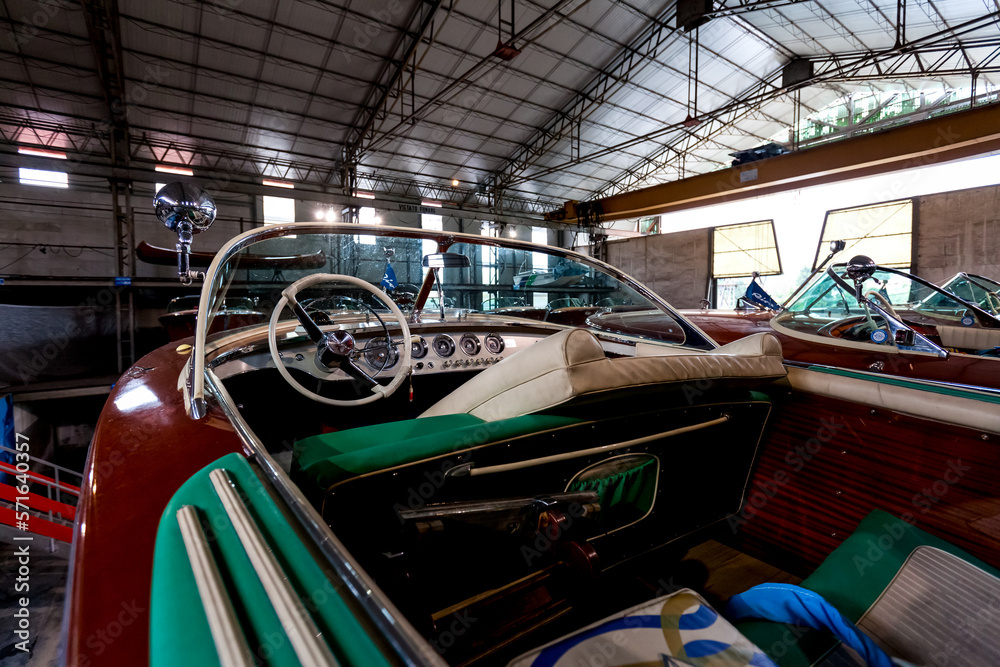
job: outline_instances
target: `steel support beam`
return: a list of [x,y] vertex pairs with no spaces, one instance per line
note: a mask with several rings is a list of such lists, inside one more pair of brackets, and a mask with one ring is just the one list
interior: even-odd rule
[[768,101],[811,85],[830,84],[847,80],[867,80],[900,77],[900,72],[918,68],[918,77],[936,76],[937,72],[923,64],[922,57],[935,56],[933,62],[946,68],[952,59],[941,55],[954,54],[970,48],[990,49],[989,55],[983,59],[983,68],[1000,71],[997,63],[1000,38],[973,39],[961,44],[954,41],[954,37],[995,23],[1000,17],[999,11],[921,38],[905,45],[878,52],[853,53],[814,58],[814,76],[788,88],[781,87],[781,69],[777,70],[730,102],[710,113],[701,115],[702,125],[690,130],[681,123],[675,123],[648,134],[533,173],[533,178],[554,173],[583,162],[657,139],[663,144],[635,165],[594,193],[596,198],[603,198],[638,186],[679,161],[691,150],[710,141],[715,136]]
[[[373,130],[376,122],[385,118],[385,107],[391,96],[394,89],[401,84],[405,73],[427,31],[432,25],[436,14],[444,0],[419,0],[408,20],[408,26],[419,20],[419,26],[411,33],[404,30],[374,82],[373,86],[352,125],[355,129],[349,134],[344,153],[346,161],[355,163],[364,151],[365,143],[374,137]],[[403,50],[397,61],[391,57]],[[411,71],[411,82],[416,73],[415,66]],[[387,71],[390,75],[386,80]]]
[[[526,169],[534,164],[563,140],[571,136],[575,129],[614,94],[629,84],[633,75],[655,58],[680,30],[673,25],[676,14],[676,4],[672,4],[650,22],[643,31],[619,52],[608,66],[590,81],[569,104],[553,115],[493,173],[487,181],[487,187],[507,188]],[[743,0],[722,1],[705,17],[731,16],[756,10],[803,2],[808,0],[779,0],[751,2]]]
[[[492,53],[481,59],[470,67],[462,74],[408,115],[401,118],[396,124],[372,138],[366,150],[372,151],[385,142],[401,134],[431,111],[439,106],[470,84],[475,77],[481,76],[504,62]],[[579,0],[557,0],[557,2],[509,40],[509,46],[514,46],[530,40],[533,33],[545,25],[568,6]]]
[[887,130],[831,143],[744,165],[655,186],[581,204],[570,202],[547,218],[577,224],[584,208],[598,212],[602,222],[664,213],[893,171],[942,163],[1000,150],[1000,102]]
[[[199,182],[223,190],[237,184],[254,187],[257,194],[275,194],[274,189],[260,185],[263,178],[291,181],[296,184],[295,197],[302,198],[307,191],[322,196],[343,189],[343,165],[332,161],[324,163],[285,159],[203,144],[198,145],[141,135],[132,138],[129,168],[113,168],[109,127],[36,120],[0,112],[0,165],[27,166],[32,162],[42,169],[51,168],[51,161],[14,154],[20,144],[49,145],[68,154],[70,158],[64,166],[68,172],[109,178],[113,177],[150,182],[163,181],[164,175],[154,171],[155,165],[165,163],[187,166],[195,172]],[[491,195],[481,189],[446,186],[439,181],[426,182],[380,170],[377,174],[357,170],[358,190],[418,202],[422,199],[462,202],[464,206],[487,213],[491,212]],[[539,217],[559,203],[553,200],[510,192],[502,200],[502,211],[527,218]],[[10,154],[3,154],[3,144],[9,145]]]

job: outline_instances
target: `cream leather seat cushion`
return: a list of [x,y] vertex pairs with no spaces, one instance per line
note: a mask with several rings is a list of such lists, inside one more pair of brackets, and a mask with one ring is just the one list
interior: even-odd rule
[[968,350],[984,350],[1000,346],[1000,329],[988,329],[971,327],[939,325],[936,328],[944,347]]
[[[771,333],[760,333],[708,352],[663,347],[664,354],[610,359],[606,357],[599,341],[589,330],[578,328],[559,332],[489,367],[423,413],[421,417],[466,413],[488,421],[511,418],[544,410],[578,399],[615,391],[654,389],[659,386],[702,380],[752,386],[786,376],[782,362],[780,343]],[[645,354],[660,346],[650,345],[644,348]]]

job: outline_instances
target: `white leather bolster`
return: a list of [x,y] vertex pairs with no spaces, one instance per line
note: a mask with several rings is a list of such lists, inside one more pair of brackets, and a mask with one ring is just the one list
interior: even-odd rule
[[972,327],[937,325],[936,329],[944,347],[965,350],[985,350],[1000,346],[1000,329],[988,329]]
[[[761,333],[709,352],[690,350],[655,356],[606,358],[600,343],[592,333],[584,329],[572,329],[555,334],[485,370],[423,413],[422,417],[466,412],[489,422],[541,411],[576,399],[606,392],[648,388],[695,381],[707,381],[754,385],[786,376],[779,343],[772,334]],[[700,392],[706,388],[699,383]]]

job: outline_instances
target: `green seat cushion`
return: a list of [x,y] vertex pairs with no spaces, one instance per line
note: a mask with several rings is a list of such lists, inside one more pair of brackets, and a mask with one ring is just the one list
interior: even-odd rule
[[314,436],[298,441],[294,449],[296,478],[307,480],[320,490],[342,479],[413,462],[501,440],[579,423],[580,419],[564,416],[535,414],[488,422],[465,413],[422,418],[362,427]]
[[997,570],[965,551],[916,527],[893,515],[876,509],[865,517],[854,532],[824,560],[822,564],[801,585],[821,595],[850,620],[856,623],[890,583],[914,549],[920,546],[932,546],[958,557],[996,576],[1000,576]]
[[[810,576],[799,585],[819,594],[855,624],[889,585],[909,556],[919,545],[936,547],[998,576],[998,571],[965,551],[912,525],[894,515],[875,509],[862,520],[855,531],[836,548]],[[738,629],[783,667],[809,667],[837,643],[830,635],[813,630],[767,621],[744,621],[737,624]]]
[[220,664],[175,514],[183,505],[195,506],[251,652],[269,666],[291,666],[300,664],[261,583],[208,477],[212,470],[224,468],[287,577],[341,665],[377,666],[389,664],[344,596],[345,587],[338,581],[330,581],[262,484],[244,457],[234,453],[221,458],[195,474],[178,489],[164,511],[158,528],[154,554],[150,611],[150,666],[155,667],[185,667]]

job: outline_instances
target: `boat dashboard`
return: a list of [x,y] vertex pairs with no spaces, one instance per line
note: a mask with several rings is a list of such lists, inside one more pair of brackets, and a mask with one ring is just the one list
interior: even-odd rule
[[[411,374],[421,376],[481,370],[493,365],[565,328],[561,326],[534,322],[526,323],[471,318],[410,324]],[[390,378],[397,373],[401,348],[405,343],[397,325],[390,323],[385,328],[377,322],[357,322],[349,324],[320,326],[323,331],[341,330],[350,334],[355,343],[351,359],[375,379]],[[220,380],[256,370],[275,367],[266,341],[248,330],[246,338],[254,341],[241,345],[225,345],[233,336],[220,340],[208,365]],[[310,340],[301,326],[285,327],[277,336],[278,354],[287,368],[294,369],[326,381],[351,380],[350,376],[341,369],[323,369],[316,361],[316,345]],[[636,356],[636,341],[629,337],[603,334],[599,337],[608,356]]]

